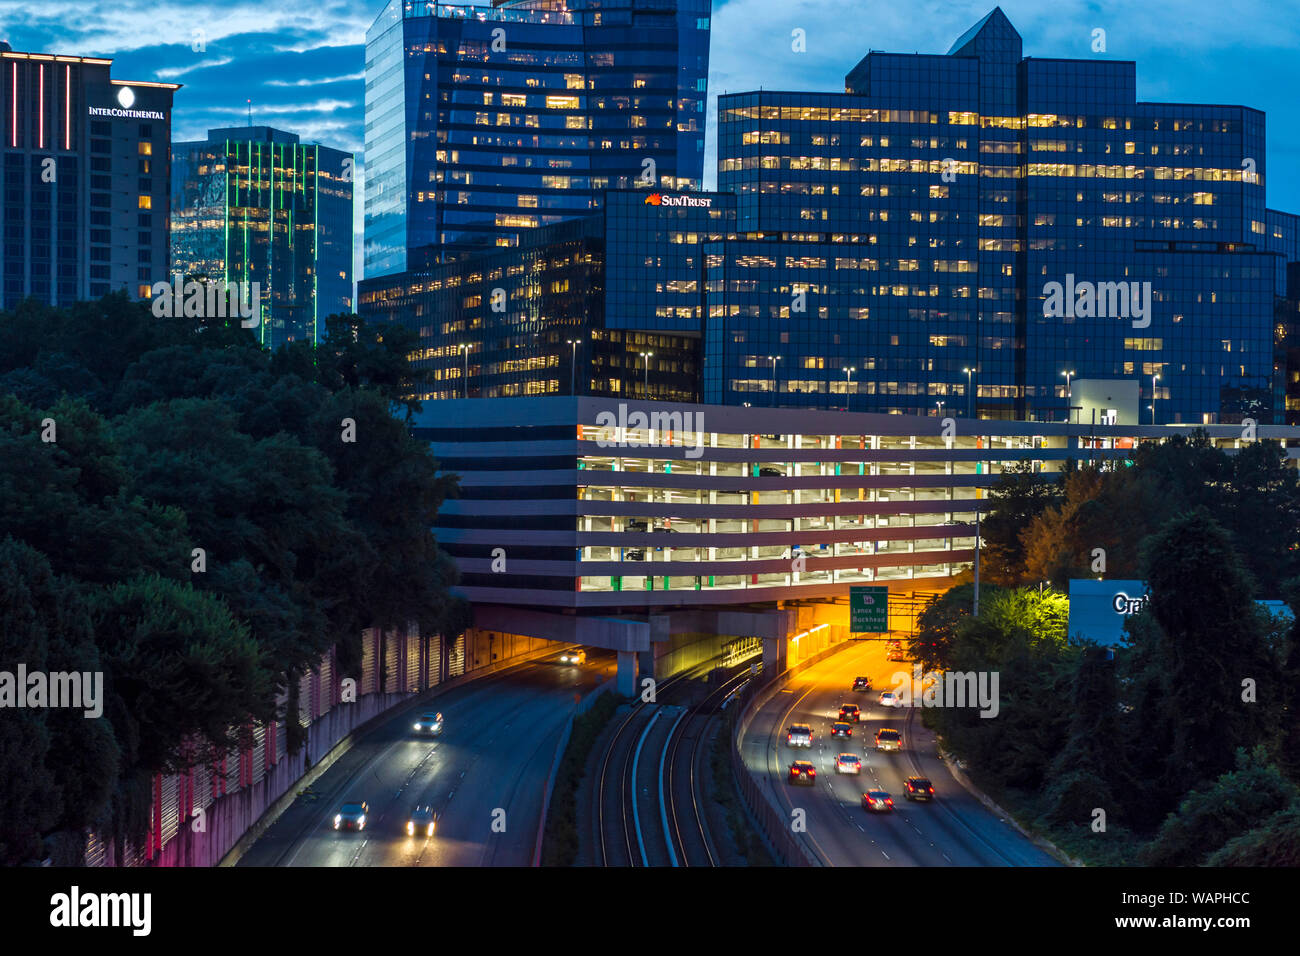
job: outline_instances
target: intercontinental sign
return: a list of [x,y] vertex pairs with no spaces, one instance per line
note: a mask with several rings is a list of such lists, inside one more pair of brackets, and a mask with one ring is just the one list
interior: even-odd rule
[[155,110],[143,110],[131,109],[135,101],[134,93],[131,88],[123,86],[119,90],[117,96],[119,107],[88,107],[88,115],[98,117],[142,119],[165,121],[166,117],[163,112]]

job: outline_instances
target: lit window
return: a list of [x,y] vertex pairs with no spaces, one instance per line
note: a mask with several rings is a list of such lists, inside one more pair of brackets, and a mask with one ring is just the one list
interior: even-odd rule
[[138,209],[151,209],[151,197],[147,195],[140,195],[138,198]]

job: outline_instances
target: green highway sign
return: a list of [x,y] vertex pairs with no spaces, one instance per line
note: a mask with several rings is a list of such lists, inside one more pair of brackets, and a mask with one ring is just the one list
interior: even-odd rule
[[851,586],[850,591],[850,633],[880,633],[888,631],[888,586]]

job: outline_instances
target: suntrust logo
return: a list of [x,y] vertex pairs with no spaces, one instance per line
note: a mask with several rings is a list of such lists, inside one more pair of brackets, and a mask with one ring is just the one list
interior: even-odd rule
[[672,207],[692,207],[711,208],[712,197],[676,196],[666,195],[659,193],[652,193],[646,197],[643,204]]

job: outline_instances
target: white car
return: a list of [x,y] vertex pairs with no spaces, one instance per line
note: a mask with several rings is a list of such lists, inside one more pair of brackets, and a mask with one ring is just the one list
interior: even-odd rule
[[838,755],[836,763],[837,773],[861,774],[861,761],[858,755],[850,753],[843,753]]
[[890,707],[897,707],[899,703],[896,693],[892,691],[885,691],[880,694],[878,702],[881,706]]
[[586,660],[585,650],[581,649],[565,651],[560,657],[560,663],[564,664],[577,665],[585,664]]

